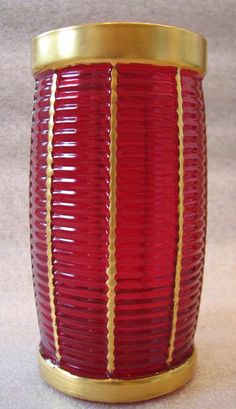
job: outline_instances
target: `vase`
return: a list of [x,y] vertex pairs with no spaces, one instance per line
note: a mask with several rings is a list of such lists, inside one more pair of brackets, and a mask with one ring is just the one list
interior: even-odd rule
[[202,82],[206,69],[206,41],[201,35],[180,28],[146,23],[98,23],[60,29],[39,35],[33,39],[33,71],[35,79],[31,148],[30,179],[30,219],[33,280],[40,333],[39,362],[40,373],[47,383],[62,392],[77,398],[107,403],[142,401],[172,392],[190,380],[196,365],[194,338],[199,310],[204,262],[206,227],[206,139]]

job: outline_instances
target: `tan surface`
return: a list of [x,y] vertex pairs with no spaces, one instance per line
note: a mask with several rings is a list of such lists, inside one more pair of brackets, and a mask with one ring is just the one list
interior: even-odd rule
[[50,409],[85,408],[92,409],[103,406],[70,399],[50,389],[40,380],[37,370],[37,346],[39,338],[33,296],[30,265],[28,231],[28,170],[33,82],[30,73],[30,40],[33,35],[49,29],[91,21],[130,20],[179,25],[202,33],[209,39],[209,68],[205,83],[207,111],[209,166],[209,191],[208,244],[202,305],[196,340],[199,364],[195,378],[187,387],[167,397],[141,404],[128,406],[132,408],[219,409],[235,409],[236,405],[236,272],[235,242],[236,230],[236,183],[235,88],[236,12],[235,1],[204,0],[194,1],[147,0],[91,1],[83,2],[79,0],[65,1],[1,1],[1,21],[0,26],[3,31],[0,42],[1,74],[0,86],[1,90],[1,182],[0,221],[1,229],[0,244],[1,279],[0,340],[0,409]]

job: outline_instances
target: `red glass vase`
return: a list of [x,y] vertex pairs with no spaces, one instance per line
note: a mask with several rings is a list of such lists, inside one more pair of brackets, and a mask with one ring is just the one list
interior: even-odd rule
[[196,354],[193,343],[199,309],[204,261],[206,222],[206,143],[202,81],[206,66],[206,41],[199,35],[179,28],[139,23],[104,23],[74,27],[50,32],[35,37],[33,45],[33,67],[35,82],[31,151],[30,194],[31,249],[34,286],[41,339],[39,361],[41,374],[48,383],[64,393],[85,399],[107,402],[128,402],[148,399],[168,393],[183,385],[191,378],[196,362]]

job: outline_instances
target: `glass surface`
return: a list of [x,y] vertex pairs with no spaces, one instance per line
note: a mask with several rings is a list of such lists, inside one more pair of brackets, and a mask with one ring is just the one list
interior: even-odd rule
[[[109,232],[110,132],[111,64],[89,64],[57,70],[57,85],[55,105],[53,147],[52,209],[51,216],[55,307],[61,359],[60,366],[75,375],[94,378],[116,377],[125,379],[149,376],[168,368],[167,361],[171,331],[178,236],[178,187],[179,175],[176,72],[177,68],[140,64],[118,64],[117,103],[116,256],[115,359],[115,371],[110,375],[107,370],[107,280]],[[206,210],[206,153],[203,96],[201,86],[202,76],[190,70],[181,70],[184,136],[184,207],[183,250],[179,307],[174,354],[171,366],[184,362],[192,352],[200,299],[204,258]],[[34,283],[41,339],[40,351],[43,356],[56,362],[48,288],[46,229],[46,169],[50,97],[53,71],[47,71],[36,75],[36,84],[32,130],[30,192],[31,245]]]

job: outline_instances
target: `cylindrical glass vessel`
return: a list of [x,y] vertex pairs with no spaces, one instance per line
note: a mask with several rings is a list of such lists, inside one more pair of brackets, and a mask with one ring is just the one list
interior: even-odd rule
[[138,23],[101,23],[56,30],[41,35],[33,39],[33,70],[36,82],[34,101],[31,152],[30,196],[31,245],[33,276],[39,325],[41,337],[39,363],[42,376],[48,383],[64,393],[84,399],[107,402],[130,402],[148,399],[168,393],[180,387],[190,379],[197,359],[193,343],[199,309],[204,261],[206,222],[206,144],[202,82],[206,67],[206,41],[200,35],[175,27]]

